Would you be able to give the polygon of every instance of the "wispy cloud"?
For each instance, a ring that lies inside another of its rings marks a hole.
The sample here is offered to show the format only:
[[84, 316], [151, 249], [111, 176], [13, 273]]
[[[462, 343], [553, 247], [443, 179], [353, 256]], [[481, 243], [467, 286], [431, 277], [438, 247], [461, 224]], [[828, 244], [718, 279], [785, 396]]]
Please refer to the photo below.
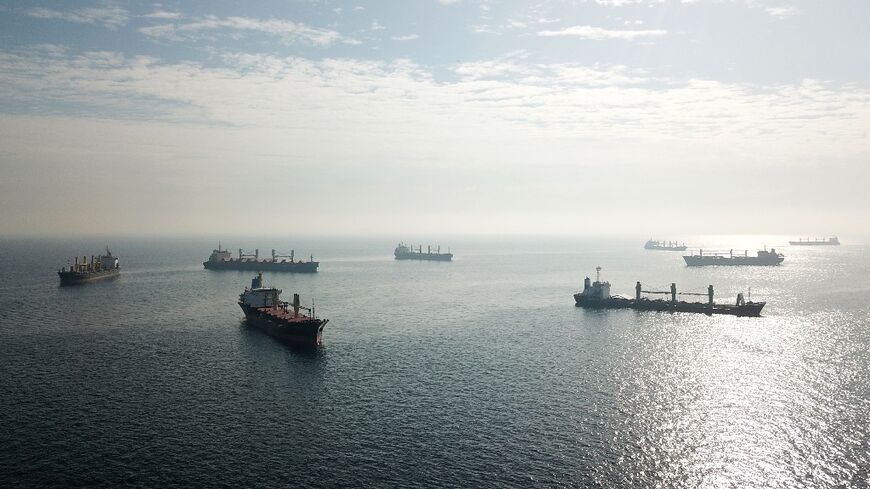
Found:
[[778, 19], [785, 19], [796, 15], [801, 12], [798, 8], [791, 6], [785, 7], [769, 7], [765, 9], [766, 13], [771, 16]]
[[195, 40], [203, 36], [212, 36], [218, 33], [228, 33], [233, 36], [243, 32], [255, 32], [279, 37], [287, 44], [299, 43], [318, 46], [326, 46], [344, 39], [337, 31], [309, 26], [302, 23], [281, 19], [259, 19], [247, 17], [221, 17], [209, 15], [183, 22], [140, 27], [139, 31], [149, 37], [173, 41]]
[[181, 13], [162, 10], [157, 10], [148, 14], [142, 15], [143, 18], [157, 19], [174, 20], [179, 19], [182, 17]]
[[58, 10], [39, 7], [30, 9], [24, 12], [27, 15], [34, 18], [52, 20], [61, 20], [74, 23], [102, 25], [110, 29], [116, 29], [126, 24], [129, 17], [128, 11], [117, 5], [108, 3], [98, 7], [92, 7], [78, 8], [70, 10]]
[[[518, 141], [530, 138], [571, 138], [583, 133], [584, 137], [700, 140], [705, 138], [759, 148], [774, 144], [782, 153], [802, 147], [811, 134], [816, 148], [866, 154], [870, 148], [864, 129], [870, 122], [870, 91], [810, 80], [791, 85], [761, 86], [703, 80], [658, 79], [623, 66], [598, 67], [567, 63], [543, 64], [529, 62], [521, 53], [510, 58], [462, 63], [451, 68], [456, 77], [453, 81], [436, 80], [432, 70], [409, 61], [379, 62], [348, 59], [311, 60], [306, 58], [243, 54], [226, 56], [223, 69], [192, 63], [167, 63], [148, 57], [128, 57], [107, 51], [74, 55], [51, 46], [19, 53], [0, 52], [0, 97], [14, 104], [50, 100], [81, 107], [85, 114], [98, 109], [117, 116], [140, 113], [149, 120], [190, 121], [212, 124], [266, 127], [295, 131], [301, 137], [343, 131], [358, 132], [360, 127], [384, 137], [400, 130], [424, 139], [431, 129], [445, 137], [463, 138], [470, 132], [482, 137]], [[341, 113], [343, 128], [336, 128], [335, 113]]]
[[660, 37], [667, 34], [667, 30], [614, 30], [586, 25], [569, 27], [559, 30], [549, 30], [539, 31], [538, 35], [544, 37], [574, 37], [591, 40], [609, 40], [613, 39], [630, 40], [634, 40], [639, 38]]
[[410, 41], [418, 39], [420, 36], [417, 34], [408, 34], [410, 35], [392, 36], [391, 38], [392, 40], [397, 41]]

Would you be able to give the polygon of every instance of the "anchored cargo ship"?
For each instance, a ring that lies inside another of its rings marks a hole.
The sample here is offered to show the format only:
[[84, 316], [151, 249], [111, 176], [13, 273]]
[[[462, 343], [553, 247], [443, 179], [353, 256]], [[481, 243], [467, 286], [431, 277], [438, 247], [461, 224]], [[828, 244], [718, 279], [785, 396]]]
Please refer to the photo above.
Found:
[[421, 244], [416, 250], [411, 246], [406, 245], [400, 242], [393, 252], [396, 260], [419, 260], [442, 261], [452, 261], [453, 254], [449, 252], [445, 253], [440, 253], [440, 246], [437, 246], [433, 252], [432, 246], [427, 246], [427, 251], [423, 253]]
[[238, 258], [233, 258], [230, 250], [222, 249], [220, 243], [218, 249], [214, 249], [207, 262], [203, 262], [204, 268], [212, 270], [246, 270], [303, 273], [314, 273], [318, 271], [319, 262], [313, 260], [313, 255], [309, 256], [309, 261], [295, 260], [295, 250], [291, 250], [288, 255], [277, 254], [275, 249], [271, 250], [271, 258], [260, 259], [258, 248], [253, 254], [245, 253], [242, 249], [238, 249]]
[[[717, 314], [754, 317], [758, 317], [766, 303], [748, 301], [744, 300], [743, 294], [739, 292], [735, 304], [718, 304], [714, 302], [714, 293], [713, 286], [709, 285], [706, 293], [677, 292], [676, 284], [672, 283], [669, 291], [657, 291], [643, 290], [641, 283], [637, 282], [635, 289], [635, 298], [620, 296], [612, 296], [610, 292], [611, 286], [609, 282], [601, 282], [600, 277], [601, 267], [596, 267], [596, 282], [591, 282], [589, 277], [585, 278], [583, 291], [574, 294], [575, 306], [594, 309], [630, 309], [646, 311], [659, 311], [701, 313], [710, 315]], [[678, 300], [677, 295], [708, 296], [708, 302], [687, 302]], [[663, 294], [670, 295], [670, 300], [664, 299], [648, 299], [642, 294]]]
[[[328, 319], [317, 319], [314, 307], [309, 308], [301, 306], [299, 294], [294, 294], [293, 303], [284, 302], [280, 300], [281, 290], [273, 287], [264, 287], [262, 272], [252, 279], [250, 288], [246, 287], [239, 297], [238, 303], [245, 315], [248, 324], [276, 338], [290, 342], [311, 346], [320, 345], [324, 326], [328, 323]], [[300, 312], [300, 310], [308, 311], [308, 315]]]
[[814, 239], [806, 238], [805, 241], [802, 237], [797, 241], [789, 241], [789, 244], [793, 246], [833, 246], [840, 245], [839, 239], [835, 236], [828, 238], [812, 238]]
[[79, 262], [79, 257], [75, 257], [75, 264], [69, 267], [64, 267], [57, 272], [60, 279], [61, 285], [74, 285], [115, 277], [119, 275], [120, 269], [118, 258], [113, 256], [108, 247], [106, 247], [106, 255], [100, 255], [96, 257], [92, 255], [89, 262], [86, 256], [82, 257], [81, 262]]
[[727, 252], [714, 252], [699, 250], [698, 254], [686, 255], [683, 256], [687, 266], [769, 266], [778, 265], [784, 261], [784, 255], [776, 252], [772, 247], [770, 251], [764, 250], [758, 250], [756, 256], [748, 256], [748, 250], [744, 250], [743, 254], [734, 254], [734, 249]]
[[687, 247], [685, 243], [679, 244], [675, 241], [661, 241], [650, 239], [645, 244], [644, 248], [648, 250], [675, 251], [685, 251]]

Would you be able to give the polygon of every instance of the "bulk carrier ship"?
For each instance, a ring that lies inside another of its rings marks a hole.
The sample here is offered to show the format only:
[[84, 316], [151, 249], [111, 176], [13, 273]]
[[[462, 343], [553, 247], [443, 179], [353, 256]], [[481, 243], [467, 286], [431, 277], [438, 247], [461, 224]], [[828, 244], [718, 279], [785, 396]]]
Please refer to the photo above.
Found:
[[685, 251], [687, 247], [685, 243], [679, 244], [675, 241], [661, 241], [650, 239], [644, 244], [644, 249], [648, 250], [671, 251]]
[[[244, 313], [248, 324], [278, 339], [309, 346], [316, 346], [321, 344], [322, 333], [324, 326], [328, 323], [328, 319], [317, 319], [314, 307], [309, 308], [301, 306], [299, 294], [294, 294], [293, 303], [283, 302], [280, 299], [281, 290], [273, 287], [264, 287], [262, 273], [258, 273], [256, 277], [252, 279], [250, 288], [246, 287], [239, 297], [238, 304]], [[307, 311], [308, 315], [300, 313], [300, 309]]]
[[295, 260], [295, 250], [291, 250], [288, 255], [278, 255], [275, 249], [271, 250], [271, 259], [260, 259], [258, 248], [253, 254], [245, 253], [242, 249], [238, 249], [238, 258], [233, 258], [230, 250], [222, 249], [220, 243], [218, 249], [214, 249], [207, 262], [203, 262], [204, 268], [211, 270], [245, 270], [302, 273], [316, 273], [320, 263], [313, 260], [313, 255], [309, 256], [309, 261]]
[[715, 252], [699, 250], [698, 254], [684, 255], [683, 257], [687, 266], [693, 267], [700, 266], [771, 266], [778, 265], [784, 261], [784, 255], [776, 252], [772, 247], [770, 251], [764, 250], [758, 250], [756, 256], [748, 256], [748, 250], [744, 250], [743, 254], [734, 254], [734, 249], [727, 252]]
[[75, 285], [119, 276], [120, 270], [118, 257], [114, 257], [107, 246], [105, 255], [100, 255], [95, 258], [92, 254], [89, 263], [86, 256], [83, 256], [81, 262], [76, 256], [74, 264], [68, 268], [64, 267], [57, 272], [61, 285]]
[[806, 238], [805, 240], [801, 238], [797, 241], [789, 241], [789, 244], [793, 246], [836, 246], [840, 245], [839, 239], [836, 236], [825, 239], [826, 238], [812, 238], [814, 239]]
[[[690, 312], [688, 313], [719, 314], [739, 316], [758, 317], [766, 303], [746, 301], [741, 293], [737, 294], [736, 304], [718, 304], [714, 302], [714, 293], [713, 286], [709, 285], [706, 293], [677, 292], [676, 284], [672, 283], [669, 291], [657, 291], [643, 290], [641, 283], [637, 282], [635, 288], [635, 298], [610, 295], [610, 283], [600, 281], [600, 275], [601, 267], [596, 267], [596, 282], [591, 282], [589, 277], [585, 278], [583, 291], [574, 294], [575, 306], [593, 309], [631, 309], [645, 311]], [[707, 296], [708, 302], [687, 302], [678, 300], [677, 295]], [[670, 295], [670, 300], [662, 299], [648, 299], [642, 294], [661, 294]]]
[[434, 251], [431, 246], [427, 246], [427, 250], [424, 254], [421, 244], [416, 250], [411, 246], [406, 245], [400, 242], [393, 252], [396, 260], [417, 260], [440, 261], [452, 261], [453, 255], [448, 249], [448, 253], [440, 253], [440, 246], [437, 246]]

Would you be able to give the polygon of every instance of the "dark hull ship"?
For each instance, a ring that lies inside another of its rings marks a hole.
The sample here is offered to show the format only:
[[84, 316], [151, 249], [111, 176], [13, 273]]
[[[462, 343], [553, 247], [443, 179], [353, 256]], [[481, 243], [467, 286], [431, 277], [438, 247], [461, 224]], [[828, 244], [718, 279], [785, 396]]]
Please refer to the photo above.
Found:
[[219, 248], [214, 250], [207, 261], [203, 263], [204, 268], [211, 270], [237, 270], [306, 273], [316, 273], [320, 263], [313, 260], [313, 255], [309, 257], [309, 261], [295, 260], [295, 250], [291, 250], [290, 255], [280, 255], [273, 249], [270, 258], [259, 259], [259, 249], [252, 254], [246, 254], [240, 248], [238, 258], [233, 258], [230, 251], [223, 249]]
[[89, 262], [84, 255], [79, 263], [79, 258], [75, 256], [75, 263], [68, 268], [66, 266], [57, 272], [61, 285], [75, 285], [97, 281], [117, 277], [120, 273], [119, 259], [113, 256], [107, 246], [106, 251], [106, 255], [92, 256]]
[[781, 264], [784, 260], [784, 255], [776, 252], [773, 248], [769, 251], [765, 250], [759, 250], [756, 256], [749, 256], [746, 250], [742, 255], [733, 253], [733, 249], [726, 253], [722, 252], [706, 252], [700, 249], [698, 254], [686, 255], [683, 256], [687, 266], [693, 267], [702, 266], [773, 266]]
[[[636, 284], [635, 299], [610, 295], [610, 282], [600, 282], [600, 267], [595, 268], [598, 274], [595, 282], [591, 282], [588, 276], [584, 281], [584, 289], [574, 295], [575, 306], [593, 309], [631, 309], [645, 311], [683, 312], [709, 314], [707, 315], [719, 314], [750, 317], [758, 317], [766, 303], [748, 301], [744, 300], [743, 294], [739, 292], [735, 304], [723, 304], [715, 303], [713, 286], [709, 284], [707, 294], [701, 293], [677, 292], [676, 284], [672, 283], [669, 291], [644, 291], [640, 282]], [[708, 302], [690, 302], [677, 300], [678, 295], [708, 296]], [[670, 300], [645, 298], [642, 294], [665, 294], [670, 295]]]
[[[317, 319], [313, 307], [309, 308], [301, 306], [298, 294], [294, 294], [294, 299], [292, 303], [280, 301], [281, 290], [273, 287], [263, 287], [262, 272], [252, 280], [251, 288], [247, 288], [240, 294], [238, 303], [245, 315], [246, 320], [249, 325], [267, 334], [283, 341], [306, 346], [317, 346], [321, 344], [323, 330], [329, 319]], [[301, 313], [300, 310], [306, 310], [308, 314]]]
[[418, 246], [417, 250], [414, 250], [413, 246], [408, 246], [403, 243], [399, 243], [394, 252], [395, 259], [400, 260], [416, 260], [439, 261], [452, 261], [453, 254], [449, 252], [445, 253], [440, 253], [440, 246], [437, 246], [434, 252], [431, 246], [427, 246], [427, 252], [422, 252], [422, 246]]

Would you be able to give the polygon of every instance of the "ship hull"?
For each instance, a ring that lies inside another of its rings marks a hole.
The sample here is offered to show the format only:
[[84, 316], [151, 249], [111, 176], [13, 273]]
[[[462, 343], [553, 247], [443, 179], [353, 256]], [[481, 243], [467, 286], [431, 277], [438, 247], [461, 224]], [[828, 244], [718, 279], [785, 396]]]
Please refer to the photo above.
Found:
[[649, 246], [645, 246], [646, 251], [647, 250], [662, 251], [684, 251], [688, 250], [686, 246], [666, 247]]
[[691, 255], [693, 256], [683, 256], [687, 266], [693, 267], [704, 266], [775, 266], [780, 264], [784, 261], [783, 257], [766, 258], [738, 256], [733, 257]]
[[247, 324], [277, 339], [298, 345], [309, 346], [320, 346], [322, 339], [322, 331], [328, 320], [306, 318], [302, 320], [284, 321], [276, 318], [268, 313], [268, 308], [256, 308], [240, 303], [240, 307], [244, 312]]
[[95, 272], [85, 272], [63, 271], [57, 272], [60, 280], [60, 285], [64, 286], [73, 285], [77, 285], [99, 281], [117, 277], [120, 273], [120, 269], [114, 269]]
[[591, 300], [578, 293], [574, 295], [576, 306], [591, 309], [631, 309], [643, 311], [680, 312], [694, 313], [730, 315], [748, 317], [759, 317], [766, 302], [748, 302], [742, 305], [715, 304], [711, 305], [703, 303], [644, 299], [639, 300], [616, 297]]
[[789, 241], [790, 246], [839, 246], [840, 244], [839, 242], [819, 241], [820, 242], [804, 241]]
[[452, 253], [395, 253], [395, 260], [413, 260], [436, 261], [452, 261], [453, 255]]
[[314, 273], [318, 272], [319, 262], [314, 261], [306, 262], [275, 262], [268, 260], [225, 260], [221, 261], [207, 261], [202, 263], [205, 269], [214, 270], [231, 270], [254, 271], [286, 272], [293, 273]]

